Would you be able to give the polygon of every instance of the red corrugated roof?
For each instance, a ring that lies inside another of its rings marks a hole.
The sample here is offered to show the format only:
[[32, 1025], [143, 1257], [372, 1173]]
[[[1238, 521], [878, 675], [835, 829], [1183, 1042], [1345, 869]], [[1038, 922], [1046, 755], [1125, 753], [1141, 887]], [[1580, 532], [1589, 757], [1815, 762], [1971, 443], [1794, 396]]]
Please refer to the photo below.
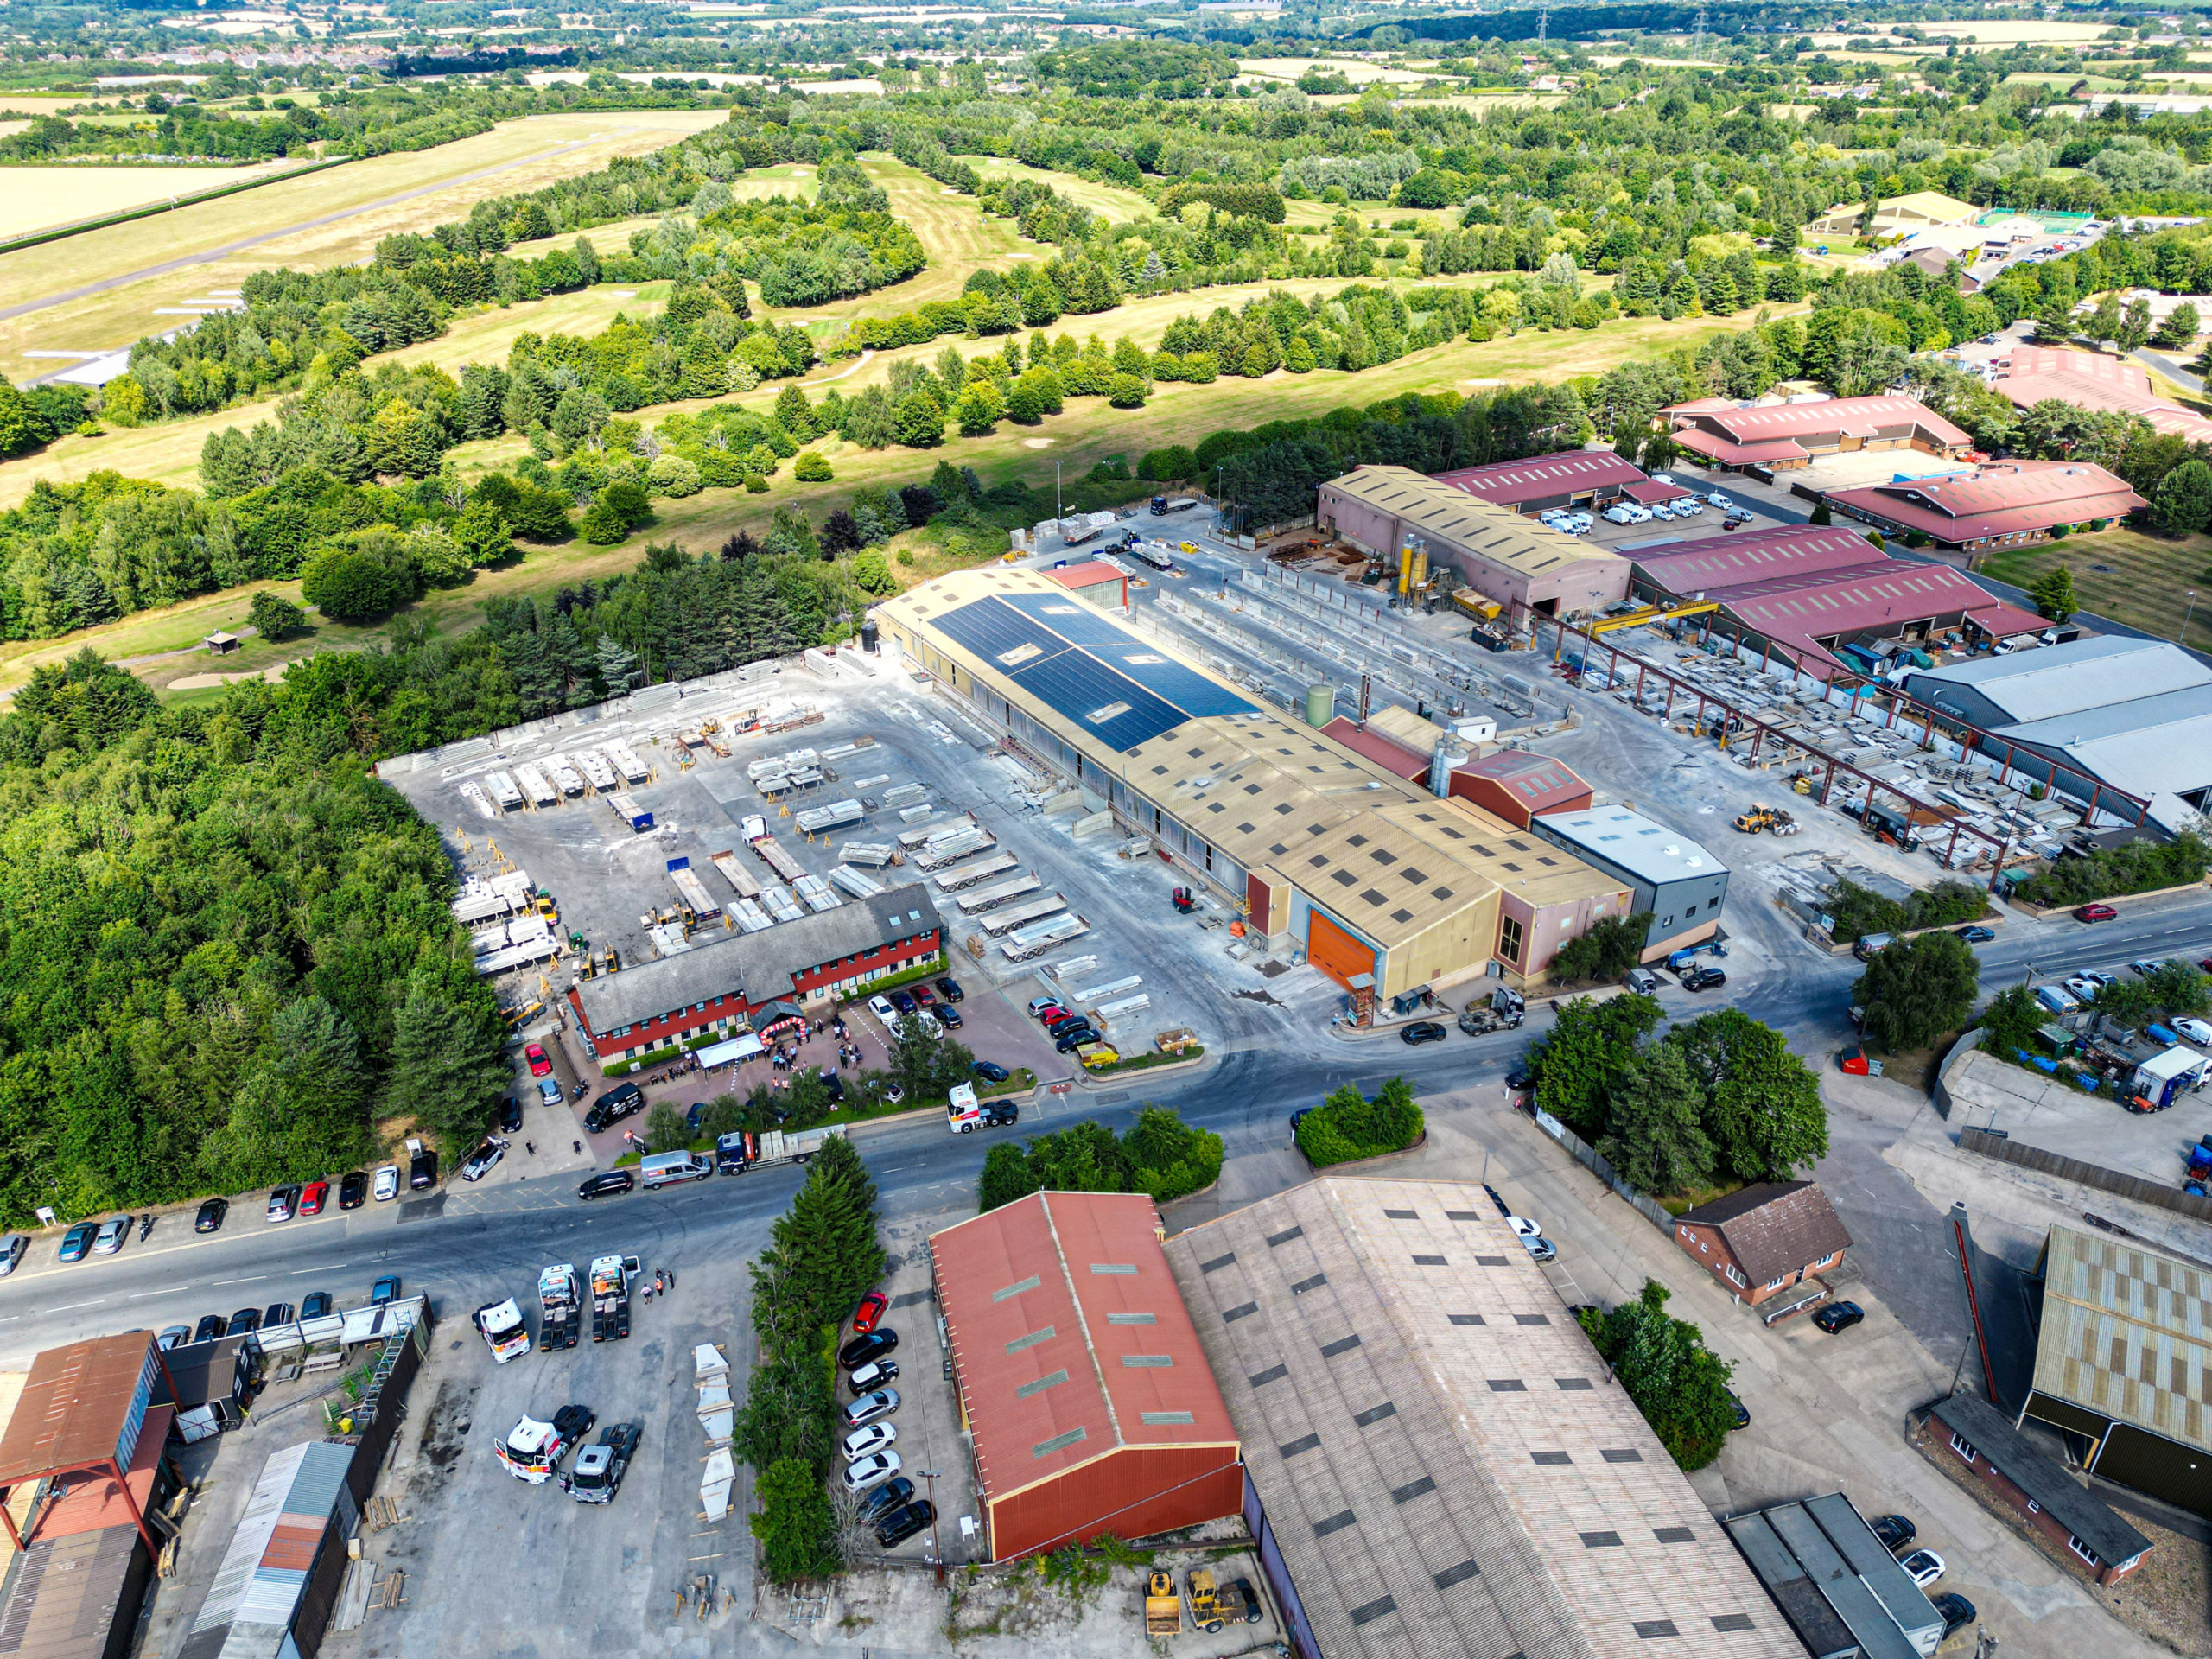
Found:
[[1986, 465], [1973, 474], [1898, 482], [1827, 493], [1827, 499], [1952, 543], [2122, 516], [2145, 504], [2122, 479], [2088, 461], [2017, 460]]
[[1364, 728], [1344, 716], [1338, 716], [1320, 728], [1322, 733], [1402, 779], [1426, 778], [1431, 760], [1379, 732]]
[[931, 1236], [940, 1311], [949, 1329], [985, 1500], [994, 1501], [1125, 1446], [1232, 1445], [1238, 1440], [1160, 1247], [1158, 1211], [1143, 1194], [1037, 1193]]
[[[112, 1476], [81, 1472], [67, 1478], [68, 1490], [39, 1513], [27, 1543], [133, 1524], [131, 1512]], [[131, 1497], [142, 1515], [149, 1502], [169, 1428], [175, 1414], [174, 1407], [150, 1407], [126, 1477]]]
[[1562, 761], [1553, 756], [1522, 751], [1501, 751], [1453, 768], [1456, 773], [1485, 778], [1522, 803], [1533, 815], [1548, 811], [1555, 803], [1587, 795], [1591, 786]]
[[1679, 485], [1647, 480], [1642, 482], [1627, 485], [1623, 493], [1627, 498], [1642, 505], [1651, 505], [1688, 496], [1694, 493]]
[[1972, 442], [1967, 433], [1916, 399], [1904, 395], [1887, 394], [1713, 410], [1704, 404], [1678, 406], [1667, 413], [1693, 416], [1709, 431], [1742, 446], [1757, 446], [1764, 442], [1838, 433], [1870, 437], [1883, 430], [1904, 426], [1915, 427], [1947, 446], [1963, 446]]
[[1508, 505], [1613, 485], [1632, 486], [1646, 480], [1642, 470], [1610, 450], [1585, 449], [1450, 471], [1433, 475], [1435, 480], [1491, 503]]
[[1727, 613], [1750, 629], [1804, 654], [1804, 668], [1817, 674], [1835, 660], [1815, 640], [1874, 631], [1892, 632], [1916, 623], [1972, 620], [1977, 626], [1999, 636], [2047, 626], [2044, 620], [2016, 611], [1949, 566], [1887, 561], [1872, 571], [1852, 569], [1836, 573], [1836, 579], [1785, 584], [1783, 591], [1754, 591], [1721, 601]]
[[1673, 435], [1676, 445], [1727, 465], [1743, 466], [1808, 459], [1807, 452], [1794, 442], [1787, 439], [1742, 444], [1720, 436], [1693, 429], [1685, 429]]
[[1639, 548], [1630, 555], [1639, 572], [1669, 594], [1687, 595], [1701, 592], [1716, 598], [1719, 591], [1789, 573], [1813, 572], [1850, 566], [1876, 556], [1865, 531], [1844, 526], [1811, 526], [1749, 534], [1739, 532]]
[[152, 1333], [142, 1331], [86, 1340], [41, 1352], [34, 1360], [17, 1406], [0, 1439], [0, 1488], [118, 1455], [155, 1346]]
[[1125, 572], [1101, 560], [1088, 560], [1068, 567], [1046, 569], [1044, 574], [1071, 590], [1106, 582], [1118, 582], [1125, 579]]

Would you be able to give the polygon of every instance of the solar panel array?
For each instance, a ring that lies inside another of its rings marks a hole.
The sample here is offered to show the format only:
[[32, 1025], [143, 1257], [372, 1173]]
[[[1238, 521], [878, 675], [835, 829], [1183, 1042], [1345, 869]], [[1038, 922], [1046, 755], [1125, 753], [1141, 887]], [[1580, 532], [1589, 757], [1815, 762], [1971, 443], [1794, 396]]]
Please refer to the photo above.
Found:
[[1053, 594], [1019, 594], [976, 600], [935, 620], [942, 632], [1066, 718], [1092, 732], [1118, 752], [1126, 753], [1192, 718], [1256, 712], [1255, 705], [1204, 678], [1088, 607]]

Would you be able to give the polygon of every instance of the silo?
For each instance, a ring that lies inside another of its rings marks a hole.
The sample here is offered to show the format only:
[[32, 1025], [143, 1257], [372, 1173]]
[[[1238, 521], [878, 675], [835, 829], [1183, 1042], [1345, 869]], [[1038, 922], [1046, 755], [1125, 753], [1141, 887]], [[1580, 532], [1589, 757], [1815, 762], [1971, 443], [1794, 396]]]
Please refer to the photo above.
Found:
[[1335, 691], [1332, 684], [1322, 683], [1310, 686], [1306, 698], [1306, 718], [1309, 726], [1317, 728], [1325, 726], [1334, 718]]

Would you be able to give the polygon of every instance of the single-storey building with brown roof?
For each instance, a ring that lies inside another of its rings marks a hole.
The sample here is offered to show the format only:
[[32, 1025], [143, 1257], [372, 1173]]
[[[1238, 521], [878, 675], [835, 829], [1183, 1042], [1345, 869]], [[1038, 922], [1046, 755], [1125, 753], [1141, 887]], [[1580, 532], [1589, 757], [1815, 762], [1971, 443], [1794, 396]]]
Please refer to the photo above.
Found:
[[1683, 1251], [1721, 1281], [1738, 1300], [1756, 1306], [1821, 1272], [1836, 1268], [1853, 1241], [1816, 1182], [1758, 1183], [1678, 1217], [1674, 1236]]

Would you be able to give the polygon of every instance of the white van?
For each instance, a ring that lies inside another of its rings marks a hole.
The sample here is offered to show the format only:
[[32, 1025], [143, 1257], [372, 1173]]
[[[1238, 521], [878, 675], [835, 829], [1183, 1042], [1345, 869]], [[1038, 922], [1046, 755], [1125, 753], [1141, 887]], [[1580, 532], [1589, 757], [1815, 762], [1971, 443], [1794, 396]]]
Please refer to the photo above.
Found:
[[689, 1180], [706, 1179], [713, 1175], [715, 1165], [709, 1158], [687, 1151], [679, 1151], [646, 1156], [640, 1161], [639, 1171], [642, 1185], [648, 1189]]

